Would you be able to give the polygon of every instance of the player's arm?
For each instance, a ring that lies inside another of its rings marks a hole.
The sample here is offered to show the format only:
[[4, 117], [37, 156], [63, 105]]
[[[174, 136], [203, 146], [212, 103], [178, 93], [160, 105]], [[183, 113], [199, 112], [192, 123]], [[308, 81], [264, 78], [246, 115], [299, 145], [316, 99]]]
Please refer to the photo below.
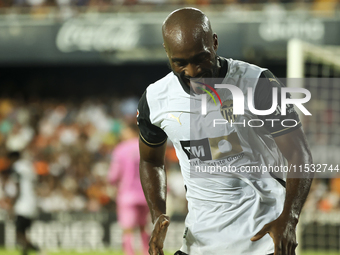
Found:
[[14, 217], [14, 207], [20, 195], [21, 190], [19, 181], [20, 179], [20, 175], [15, 171], [14, 170], [10, 177], [11, 181], [15, 184], [15, 192], [14, 196], [10, 198], [10, 206], [9, 211], [10, 217]]
[[140, 152], [140, 176], [143, 189], [150, 211], [154, 225], [149, 244], [149, 253], [152, 255], [164, 255], [163, 250], [164, 239], [170, 222], [168, 216], [166, 216], [166, 205], [167, 185], [166, 174], [164, 165], [164, 161], [167, 137], [163, 130], [151, 123], [150, 116], [150, 109], [147, 100], [146, 93], [144, 93], [139, 103], [138, 108], [137, 119], [140, 132], [139, 148]]
[[166, 174], [164, 166], [164, 160], [166, 145], [166, 143], [158, 147], [151, 147], [145, 144], [140, 138], [139, 146], [140, 150], [140, 176], [143, 189], [150, 211], [153, 224], [159, 216], [166, 213], [166, 197], [167, 185]]
[[20, 195], [20, 191], [21, 192], [19, 183], [17, 183], [19, 182], [15, 183], [16, 191], [16, 193], [12, 200], [12, 204], [14, 205], [17, 201]]
[[[274, 242], [275, 248], [275, 255], [291, 255], [295, 254], [295, 249], [297, 245], [296, 240], [296, 226], [304, 203], [307, 197], [313, 177], [312, 172], [302, 173], [298, 177], [297, 174], [293, 172], [287, 174], [286, 189], [286, 195], [283, 212], [281, 214], [276, 220], [265, 225], [251, 240], [254, 241], [258, 240], [268, 233], [269, 233]], [[295, 120], [296, 126], [289, 128], [279, 126], [280, 120], [277, 125], [267, 127], [268, 131], [272, 134], [279, 149], [288, 162], [288, 166], [296, 166], [297, 169], [299, 165], [312, 164], [312, 157], [304, 134], [302, 130], [300, 121], [297, 114], [294, 110], [293, 106], [288, 106], [287, 116], [282, 116], [279, 109], [269, 118], [291, 119]], [[271, 98], [271, 93], [268, 94], [267, 91], [262, 90], [262, 94], [267, 94], [267, 97]], [[277, 78], [274, 75], [270, 82], [279, 83], [273, 80]], [[269, 109], [268, 104], [267, 106], [261, 105], [265, 109]], [[272, 75], [268, 70], [267, 76]], [[268, 101], [263, 98], [262, 103]], [[270, 106], [271, 104], [271, 100], [269, 100]]]
[[[296, 173], [288, 173], [286, 184], [286, 195], [283, 210], [281, 214], [276, 220], [265, 225], [251, 240], [254, 241], [258, 240], [268, 233], [274, 241], [275, 249], [274, 255], [295, 255], [295, 248], [297, 247], [296, 236], [296, 228], [303, 205], [308, 195], [314, 173], [308, 172], [297, 176]], [[289, 166], [297, 166], [308, 164], [309, 166], [312, 162], [312, 158], [311, 153], [308, 147], [306, 139], [301, 128], [299, 128], [291, 132], [275, 138], [277, 144], [284, 157], [287, 159]]]
[[21, 190], [20, 189], [20, 179], [21, 177], [19, 173], [14, 169], [13, 169], [10, 176], [10, 180], [15, 184], [15, 195], [11, 198], [11, 202], [13, 206], [14, 205], [18, 199], [20, 195]]
[[167, 185], [166, 174], [164, 166], [164, 160], [166, 145], [165, 143], [159, 147], [153, 148], [147, 145], [140, 139], [139, 145], [140, 151], [140, 176], [143, 189], [150, 211], [154, 225], [149, 244], [149, 253], [152, 255], [164, 255], [163, 246], [169, 224], [170, 223], [169, 218], [166, 214], [166, 205]]
[[[294, 231], [300, 215], [303, 206], [309, 192], [312, 181], [314, 176], [313, 172], [294, 173], [293, 171], [288, 173], [287, 177], [286, 186], [286, 194], [283, 212], [281, 213], [280, 217], [285, 220], [294, 227]], [[309, 167], [312, 163], [312, 156], [307, 142], [304, 134], [302, 128], [300, 128], [289, 133], [275, 138], [276, 143], [283, 155], [288, 161], [288, 167], [292, 166], [296, 166], [296, 167], [308, 165]]]

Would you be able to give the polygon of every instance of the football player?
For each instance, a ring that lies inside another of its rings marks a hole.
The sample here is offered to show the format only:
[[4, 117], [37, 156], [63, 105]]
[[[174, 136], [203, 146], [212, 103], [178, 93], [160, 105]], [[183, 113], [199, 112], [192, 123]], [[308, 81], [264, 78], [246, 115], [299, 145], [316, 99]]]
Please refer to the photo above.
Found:
[[[175, 254], [206, 255], [226, 254], [279, 255], [293, 255], [297, 246], [296, 237], [296, 228], [301, 210], [308, 193], [313, 178], [312, 173], [306, 173], [304, 178], [292, 178], [291, 174], [269, 172], [255, 173], [245, 172], [241, 170], [254, 166], [259, 169], [264, 166], [268, 169], [288, 165], [303, 165], [312, 163], [312, 158], [301, 125], [299, 118], [292, 105], [288, 106], [286, 115], [281, 114], [280, 106], [274, 109], [273, 113], [266, 116], [254, 115], [245, 99], [243, 115], [233, 115], [232, 107], [238, 98], [233, 98], [229, 90], [216, 89], [221, 105], [214, 104], [213, 100], [207, 100], [208, 112], [202, 115], [200, 100], [204, 91], [213, 92], [214, 88], [204, 81], [208, 78], [220, 79], [220, 84], [233, 84], [246, 95], [250, 87], [254, 93], [253, 100], [255, 109], [262, 110], [270, 109], [273, 103], [273, 88], [281, 89], [284, 85], [268, 70], [248, 63], [222, 57], [217, 55], [218, 41], [217, 35], [213, 33], [210, 22], [206, 15], [198, 9], [190, 8], [182, 8], [171, 13], [164, 22], [162, 28], [165, 49], [172, 71], [167, 75], [149, 86], [141, 98], [138, 107], [138, 121], [140, 132], [140, 172], [142, 185], [150, 210], [154, 226], [149, 245], [149, 254], [154, 255], [163, 254], [163, 245], [170, 219], [166, 214], [166, 194], [167, 186], [164, 165], [164, 156], [167, 138], [171, 140], [176, 150], [185, 184], [188, 207], [182, 246]], [[231, 167], [236, 170], [214, 174], [199, 171], [201, 166], [212, 167]], [[225, 125], [214, 125], [215, 118], [225, 120]], [[248, 125], [249, 120], [258, 120], [260, 126]], [[278, 121], [265, 121], [272, 119]]]

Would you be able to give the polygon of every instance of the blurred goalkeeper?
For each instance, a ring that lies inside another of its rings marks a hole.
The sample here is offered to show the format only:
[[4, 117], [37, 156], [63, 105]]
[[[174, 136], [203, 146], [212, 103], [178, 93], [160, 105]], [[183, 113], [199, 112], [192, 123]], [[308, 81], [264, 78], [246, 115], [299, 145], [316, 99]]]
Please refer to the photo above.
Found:
[[140, 161], [138, 145], [138, 128], [136, 124], [130, 124], [125, 128], [123, 130], [121, 136], [123, 141], [117, 146], [113, 152], [110, 168], [108, 175], [108, 179], [111, 184], [118, 186], [117, 199], [116, 198], [118, 221], [123, 229], [123, 250], [126, 255], [133, 255], [135, 254], [133, 246], [133, 233], [135, 229], [139, 228], [141, 234], [143, 249], [143, 254], [148, 254], [148, 248], [149, 236], [145, 229], [149, 212], [148, 206], [143, 193], [139, 175], [139, 161]]

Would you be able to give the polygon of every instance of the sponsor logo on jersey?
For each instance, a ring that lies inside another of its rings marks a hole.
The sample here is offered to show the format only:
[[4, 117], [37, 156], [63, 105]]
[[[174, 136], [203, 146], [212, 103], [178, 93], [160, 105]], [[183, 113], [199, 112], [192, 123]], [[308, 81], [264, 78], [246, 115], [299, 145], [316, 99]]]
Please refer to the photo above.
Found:
[[183, 150], [186, 154], [189, 160], [198, 158], [202, 161], [215, 160], [223, 159], [226, 158], [229, 162], [228, 158], [232, 156], [236, 155], [242, 152], [243, 150], [240, 144], [240, 140], [236, 132], [233, 132], [228, 135], [218, 137], [214, 138], [206, 138], [198, 140], [180, 141]]
[[277, 82], [280, 86], [280, 83], [274, 78], [269, 78], [269, 81], [272, 82]]
[[173, 114], [169, 114], [168, 117], [168, 118], [172, 118], [176, 120], [180, 125], [182, 125], [180, 121], [180, 117], [183, 112], [181, 112], [178, 117], [174, 116]]

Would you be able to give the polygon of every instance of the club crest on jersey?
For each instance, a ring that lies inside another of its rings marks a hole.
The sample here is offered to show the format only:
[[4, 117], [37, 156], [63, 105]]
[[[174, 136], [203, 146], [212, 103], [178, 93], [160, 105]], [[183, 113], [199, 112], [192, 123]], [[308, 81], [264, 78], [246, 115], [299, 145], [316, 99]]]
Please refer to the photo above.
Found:
[[228, 100], [224, 101], [220, 108], [221, 115], [222, 115], [224, 119], [226, 119], [229, 123], [231, 122], [235, 122], [237, 115], [234, 115], [233, 112], [233, 100]]

